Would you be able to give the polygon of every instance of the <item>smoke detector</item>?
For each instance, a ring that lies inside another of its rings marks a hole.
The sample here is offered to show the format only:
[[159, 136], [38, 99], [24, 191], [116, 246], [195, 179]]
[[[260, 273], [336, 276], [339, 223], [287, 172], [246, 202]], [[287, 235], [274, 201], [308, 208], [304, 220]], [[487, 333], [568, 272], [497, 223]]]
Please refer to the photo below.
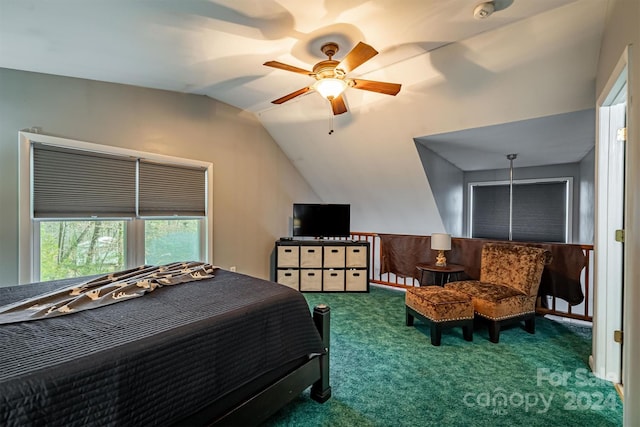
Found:
[[477, 5], [474, 10], [473, 14], [475, 19], [485, 19], [489, 17], [495, 10], [495, 4], [492, 0], [491, 2], [485, 2]]

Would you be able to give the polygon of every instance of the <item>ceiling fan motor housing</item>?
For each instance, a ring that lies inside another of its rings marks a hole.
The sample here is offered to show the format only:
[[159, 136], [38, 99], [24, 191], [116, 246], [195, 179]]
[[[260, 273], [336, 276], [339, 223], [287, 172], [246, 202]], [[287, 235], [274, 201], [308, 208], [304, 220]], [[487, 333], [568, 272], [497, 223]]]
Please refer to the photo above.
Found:
[[333, 60], [332, 58], [339, 50], [338, 44], [334, 42], [329, 42], [321, 46], [321, 50], [329, 59], [317, 63], [313, 68], [313, 73], [315, 73], [315, 78], [319, 80], [327, 78], [342, 78], [345, 76], [345, 72], [336, 68], [340, 61]]
[[344, 73], [340, 73], [336, 68], [340, 61], [332, 60], [326, 60], [318, 63], [313, 67], [313, 73], [315, 73], [315, 78], [319, 80], [321, 79], [334, 77], [339, 78], [344, 76]]

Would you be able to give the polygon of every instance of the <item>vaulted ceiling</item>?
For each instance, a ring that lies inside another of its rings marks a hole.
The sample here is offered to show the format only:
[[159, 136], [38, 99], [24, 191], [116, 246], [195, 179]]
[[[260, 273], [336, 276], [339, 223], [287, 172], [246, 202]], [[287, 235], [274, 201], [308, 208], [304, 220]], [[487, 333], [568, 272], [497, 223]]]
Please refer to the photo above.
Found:
[[[408, 212], [395, 214], [415, 225], [411, 231], [420, 231], [420, 220], [439, 224], [431, 193], [415, 148], [414, 139], [425, 144], [464, 169], [462, 157], [475, 152], [517, 152], [522, 162], [538, 163], [580, 160], [593, 140], [593, 122], [578, 113], [571, 131], [555, 116], [589, 110], [595, 105], [594, 85], [601, 35], [606, 17], [608, 0], [495, 0], [496, 11], [486, 19], [474, 19], [473, 10], [482, 0], [256, 0], [146, 1], [112, 0], [0, 0], [0, 67], [148, 87], [208, 96], [254, 114], [325, 202], [349, 201], [368, 213], [371, 223], [377, 224], [389, 214], [379, 203], [382, 194], [392, 207], [409, 207]], [[328, 102], [312, 91], [280, 105], [270, 104], [272, 100], [313, 83], [312, 77], [263, 66], [266, 61], [275, 60], [305, 69], [325, 58], [319, 47], [330, 40], [341, 45], [335, 59], [339, 60], [360, 40], [374, 47], [380, 53], [350, 73], [355, 77], [403, 84], [397, 97], [348, 88], [345, 97], [350, 112], [333, 117]], [[490, 138], [487, 127], [511, 123], [509, 127], [493, 130]], [[480, 155], [475, 157], [473, 169], [483, 168]], [[358, 229], [367, 229], [366, 220]]]

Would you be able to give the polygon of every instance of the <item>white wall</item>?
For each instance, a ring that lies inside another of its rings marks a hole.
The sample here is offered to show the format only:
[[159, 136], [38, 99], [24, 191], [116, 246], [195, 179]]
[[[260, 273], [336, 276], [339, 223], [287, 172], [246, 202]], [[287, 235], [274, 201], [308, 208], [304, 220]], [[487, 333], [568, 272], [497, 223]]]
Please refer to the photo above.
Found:
[[640, 192], [637, 187], [640, 182], [640, 102], [640, 27], [640, 2], [636, 0], [611, 0], [609, 13], [602, 41], [596, 84], [596, 94], [600, 96], [612, 72], [627, 45], [632, 44], [629, 61], [628, 79], [631, 95], [628, 105], [628, 116], [630, 120], [627, 141], [627, 170], [626, 183], [627, 187], [625, 217], [625, 267], [624, 340], [623, 355], [624, 373], [623, 377], [625, 401], [624, 410], [624, 426], [640, 426], [640, 363], [640, 311], [637, 306], [640, 302], [640, 232]]
[[268, 279], [270, 270], [270, 256], [277, 238], [288, 235], [293, 202], [299, 200], [318, 201], [317, 196], [256, 119], [238, 109], [203, 96], [189, 95], [157, 90], [4, 69], [0, 69], [0, 201], [0, 286], [15, 284], [18, 279], [18, 203], [18, 130], [35, 126], [40, 127], [43, 133], [66, 138], [212, 162], [213, 166], [213, 231], [214, 235], [213, 262], [225, 268], [235, 265], [241, 272]]

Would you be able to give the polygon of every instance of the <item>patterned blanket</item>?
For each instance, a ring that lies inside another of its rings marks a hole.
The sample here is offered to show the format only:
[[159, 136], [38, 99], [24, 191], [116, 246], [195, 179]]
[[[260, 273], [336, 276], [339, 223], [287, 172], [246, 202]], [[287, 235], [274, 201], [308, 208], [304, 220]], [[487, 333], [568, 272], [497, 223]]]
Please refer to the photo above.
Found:
[[0, 324], [6, 324], [55, 317], [112, 304], [125, 300], [142, 296], [160, 287], [211, 278], [216, 267], [200, 262], [178, 262], [160, 266], [143, 266], [98, 277], [82, 283], [0, 307]]

